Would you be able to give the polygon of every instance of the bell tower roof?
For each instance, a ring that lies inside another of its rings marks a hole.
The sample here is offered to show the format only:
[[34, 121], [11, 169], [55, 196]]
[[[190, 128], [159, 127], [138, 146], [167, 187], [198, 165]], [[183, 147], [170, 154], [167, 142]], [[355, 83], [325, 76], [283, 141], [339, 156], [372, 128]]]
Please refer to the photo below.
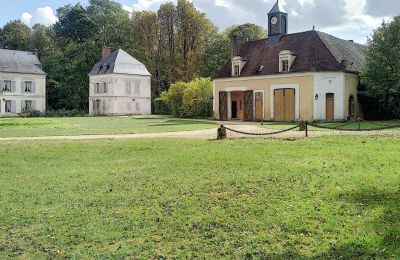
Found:
[[284, 13], [287, 14], [287, 13], [281, 4], [279, 0], [277, 0], [277, 1], [271, 10], [268, 14], [280, 13]]

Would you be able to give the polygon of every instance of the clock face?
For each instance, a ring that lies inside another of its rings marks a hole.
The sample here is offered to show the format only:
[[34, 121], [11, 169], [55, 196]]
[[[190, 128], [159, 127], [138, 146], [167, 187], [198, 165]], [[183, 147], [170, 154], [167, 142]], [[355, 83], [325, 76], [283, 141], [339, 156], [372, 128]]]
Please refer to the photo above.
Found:
[[271, 19], [271, 24], [276, 25], [278, 21], [278, 18], [275, 16], [274, 15]]

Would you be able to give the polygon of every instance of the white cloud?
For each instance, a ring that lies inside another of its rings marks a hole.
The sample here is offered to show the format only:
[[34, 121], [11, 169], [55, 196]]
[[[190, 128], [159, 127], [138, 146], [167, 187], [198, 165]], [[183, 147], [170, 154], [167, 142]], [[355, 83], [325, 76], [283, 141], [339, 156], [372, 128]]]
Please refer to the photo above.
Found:
[[21, 21], [27, 25], [30, 25], [31, 21], [33, 17], [30, 13], [26, 12], [24, 12], [21, 16]]
[[49, 6], [45, 6], [45, 7], [38, 8], [37, 10], [32, 13], [32, 14], [28, 12], [24, 12], [21, 16], [21, 20], [26, 24], [29, 26], [32, 26], [38, 23], [45, 25], [50, 25], [55, 23], [59, 20], [58, 19], [55, 14], [53, 8]]

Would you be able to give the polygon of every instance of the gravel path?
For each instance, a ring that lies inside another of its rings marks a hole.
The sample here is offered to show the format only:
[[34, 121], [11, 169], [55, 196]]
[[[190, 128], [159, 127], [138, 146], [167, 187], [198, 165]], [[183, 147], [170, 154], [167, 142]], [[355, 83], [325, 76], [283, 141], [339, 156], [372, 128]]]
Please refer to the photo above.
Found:
[[[211, 129], [190, 131], [155, 133], [137, 134], [122, 134], [100, 135], [89, 135], [67, 136], [56, 136], [34, 137], [18, 137], [0, 138], [0, 141], [13, 141], [36, 140], [86, 140], [109, 139], [129, 139], [152, 138], [175, 138], [198, 139], [215, 139], [216, 137], [217, 128]], [[362, 132], [340, 131], [309, 131], [309, 137], [346, 135], [369, 136], [391, 136], [400, 137], [400, 131], [382, 131]], [[229, 131], [227, 133], [229, 138], [280, 138], [284, 139], [303, 138], [305, 135], [304, 131], [298, 131], [294, 130], [287, 132], [270, 136], [252, 136], [239, 134]], [[269, 133], [278, 131], [280, 130], [273, 130], [262, 128], [257, 125], [252, 124], [250, 125], [226, 125], [226, 127], [245, 132], [256, 133]]]

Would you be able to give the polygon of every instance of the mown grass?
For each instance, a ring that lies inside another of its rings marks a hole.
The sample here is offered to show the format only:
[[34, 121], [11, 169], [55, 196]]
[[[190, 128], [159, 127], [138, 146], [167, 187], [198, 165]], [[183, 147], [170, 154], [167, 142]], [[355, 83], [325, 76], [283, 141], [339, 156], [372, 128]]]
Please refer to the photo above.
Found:
[[400, 254], [400, 174], [399, 139], [386, 137], [352, 137], [309, 138], [294, 141], [249, 139], [218, 141], [165, 139], [38, 142], [1, 142], [0, 150], [0, 258], [17, 256], [23, 259], [64, 257], [73, 258], [269, 258], [397, 258]]
[[137, 117], [83, 117], [61, 118], [6, 118], [0, 119], [0, 137], [25, 137], [48, 136], [94, 135], [105, 134], [127, 134], [150, 133], [169, 132], [206, 129], [218, 126], [211, 123], [154, 116], [146, 117]]

